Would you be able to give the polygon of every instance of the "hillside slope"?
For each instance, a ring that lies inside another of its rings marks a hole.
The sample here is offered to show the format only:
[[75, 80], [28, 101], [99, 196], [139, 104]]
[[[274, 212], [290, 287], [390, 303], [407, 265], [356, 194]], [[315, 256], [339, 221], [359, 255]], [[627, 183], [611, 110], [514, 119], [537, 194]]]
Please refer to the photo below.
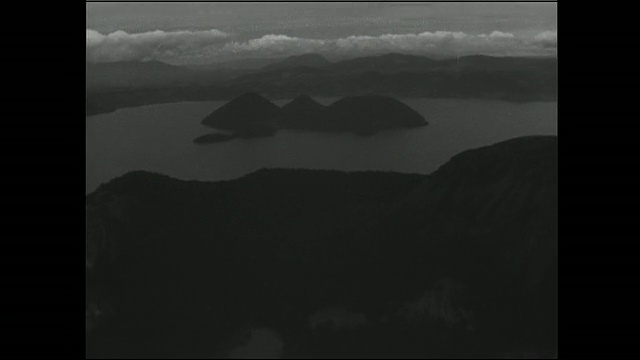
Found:
[[[557, 137], [541, 136], [515, 139], [458, 154], [430, 176], [388, 173], [297, 170], [262, 170], [236, 180], [212, 183], [176, 180], [166, 176], [144, 172], [131, 172], [106, 184], [87, 197], [87, 356], [226, 357], [238, 344], [245, 329], [260, 327], [275, 329], [282, 336], [284, 357], [490, 357], [557, 356]], [[309, 326], [327, 307], [345, 309], [359, 322], [346, 328], [335, 325]]]

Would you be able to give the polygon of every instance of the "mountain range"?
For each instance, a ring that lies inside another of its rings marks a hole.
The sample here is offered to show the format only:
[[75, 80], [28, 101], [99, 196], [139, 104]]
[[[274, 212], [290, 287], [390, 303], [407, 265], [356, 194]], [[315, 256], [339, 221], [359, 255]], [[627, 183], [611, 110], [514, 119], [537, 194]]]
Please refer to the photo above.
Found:
[[452, 59], [431, 59], [427, 57], [392, 53], [383, 55], [344, 60], [332, 63], [317, 54], [307, 54], [269, 62], [264, 59], [256, 59], [256, 65], [249, 68], [240, 66], [234, 67], [229, 64], [193, 67], [168, 65], [156, 61], [91, 64], [87, 63], [87, 115], [112, 111], [118, 108], [156, 103], [193, 100], [229, 100], [248, 92], [257, 92], [271, 99], [293, 98], [299, 94], [323, 97], [338, 97], [356, 95], [379, 95], [399, 97], [458, 98], [502, 99], [512, 101], [552, 101], [557, 99], [557, 58], [535, 58], [468, 56]]
[[[130, 172], [105, 184], [86, 197], [87, 233], [87, 357], [227, 357], [244, 342], [248, 329], [267, 328], [277, 331], [283, 341], [282, 356], [304, 358], [372, 357], [377, 358], [420, 358], [557, 357], [557, 136], [529, 136], [462, 152], [430, 175], [371, 172], [265, 169], [235, 180], [216, 182], [186, 181], [143, 171]], [[337, 312], [350, 322], [321, 320]], [[315, 106], [303, 97], [299, 105]]]

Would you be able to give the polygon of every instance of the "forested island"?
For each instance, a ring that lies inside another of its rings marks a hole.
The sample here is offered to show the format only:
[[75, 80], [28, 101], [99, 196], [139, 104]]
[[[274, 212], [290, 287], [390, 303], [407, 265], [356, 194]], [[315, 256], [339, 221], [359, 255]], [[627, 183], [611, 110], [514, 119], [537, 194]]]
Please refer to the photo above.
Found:
[[246, 93], [224, 105], [203, 119], [202, 124], [221, 130], [231, 131], [232, 135], [216, 134], [208, 134], [195, 139], [195, 143], [206, 143], [226, 141], [239, 137], [243, 138], [271, 136], [279, 129], [291, 129], [330, 132], [352, 132], [358, 134], [374, 134], [379, 131], [391, 129], [419, 127], [429, 125], [424, 117], [400, 101], [388, 97], [378, 96], [354, 96], [341, 99], [328, 106], [324, 106], [306, 95], [300, 95], [281, 108], [256, 93]]

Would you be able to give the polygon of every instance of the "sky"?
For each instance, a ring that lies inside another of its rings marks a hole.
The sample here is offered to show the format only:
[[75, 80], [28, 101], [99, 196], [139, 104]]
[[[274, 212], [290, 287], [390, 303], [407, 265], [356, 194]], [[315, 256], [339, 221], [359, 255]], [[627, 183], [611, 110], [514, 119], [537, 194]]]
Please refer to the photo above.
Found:
[[145, 60], [157, 60], [178, 64], [205, 64], [247, 58], [277, 58], [313, 52], [321, 54], [331, 60], [393, 52], [439, 57], [450, 57], [475, 54], [502, 56], [557, 56], [557, 4], [549, 2], [541, 3], [463, 3], [457, 2], [421, 3], [399, 2], [371, 3], [332, 2], [298, 3], [258, 2], [248, 3], [194, 3], [186, 2], [164, 3], [88, 3], [86, 4], [87, 62], [102, 62]]

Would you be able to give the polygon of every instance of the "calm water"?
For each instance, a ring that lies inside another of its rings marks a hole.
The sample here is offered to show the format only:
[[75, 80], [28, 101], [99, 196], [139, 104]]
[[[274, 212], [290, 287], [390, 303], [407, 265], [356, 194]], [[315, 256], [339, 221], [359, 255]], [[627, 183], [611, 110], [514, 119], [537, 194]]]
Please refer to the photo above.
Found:
[[[431, 173], [453, 156], [461, 151], [524, 135], [557, 134], [557, 102], [526, 103], [520, 104], [499, 101], [463, 100], [410, 99], [403, 102], [425, 116], [430, 126], [416, 129], [387, 131], [367, 138], [349, 134], [328, 134], [292, 131], [280, 131], [274, 138], [240, 139], [218, 144], [197, 145], [192, 142], [194, 138], [213, 131], [200, 124], [201, 119], [227, 102], [187, 102], [153, 105], [118, 110], [112, 113], [86, 117], [86, 192], [91, 192], [100, 184], [132, 170], [149, 170], [184, 179], [211, 180], [232, 179], [265, 167], [353, 170], [385, 170], [410, 173]], [[336, 99], [317, 99], [327, 105]], [[289, 101], [277, 101], [278, 106]]]

